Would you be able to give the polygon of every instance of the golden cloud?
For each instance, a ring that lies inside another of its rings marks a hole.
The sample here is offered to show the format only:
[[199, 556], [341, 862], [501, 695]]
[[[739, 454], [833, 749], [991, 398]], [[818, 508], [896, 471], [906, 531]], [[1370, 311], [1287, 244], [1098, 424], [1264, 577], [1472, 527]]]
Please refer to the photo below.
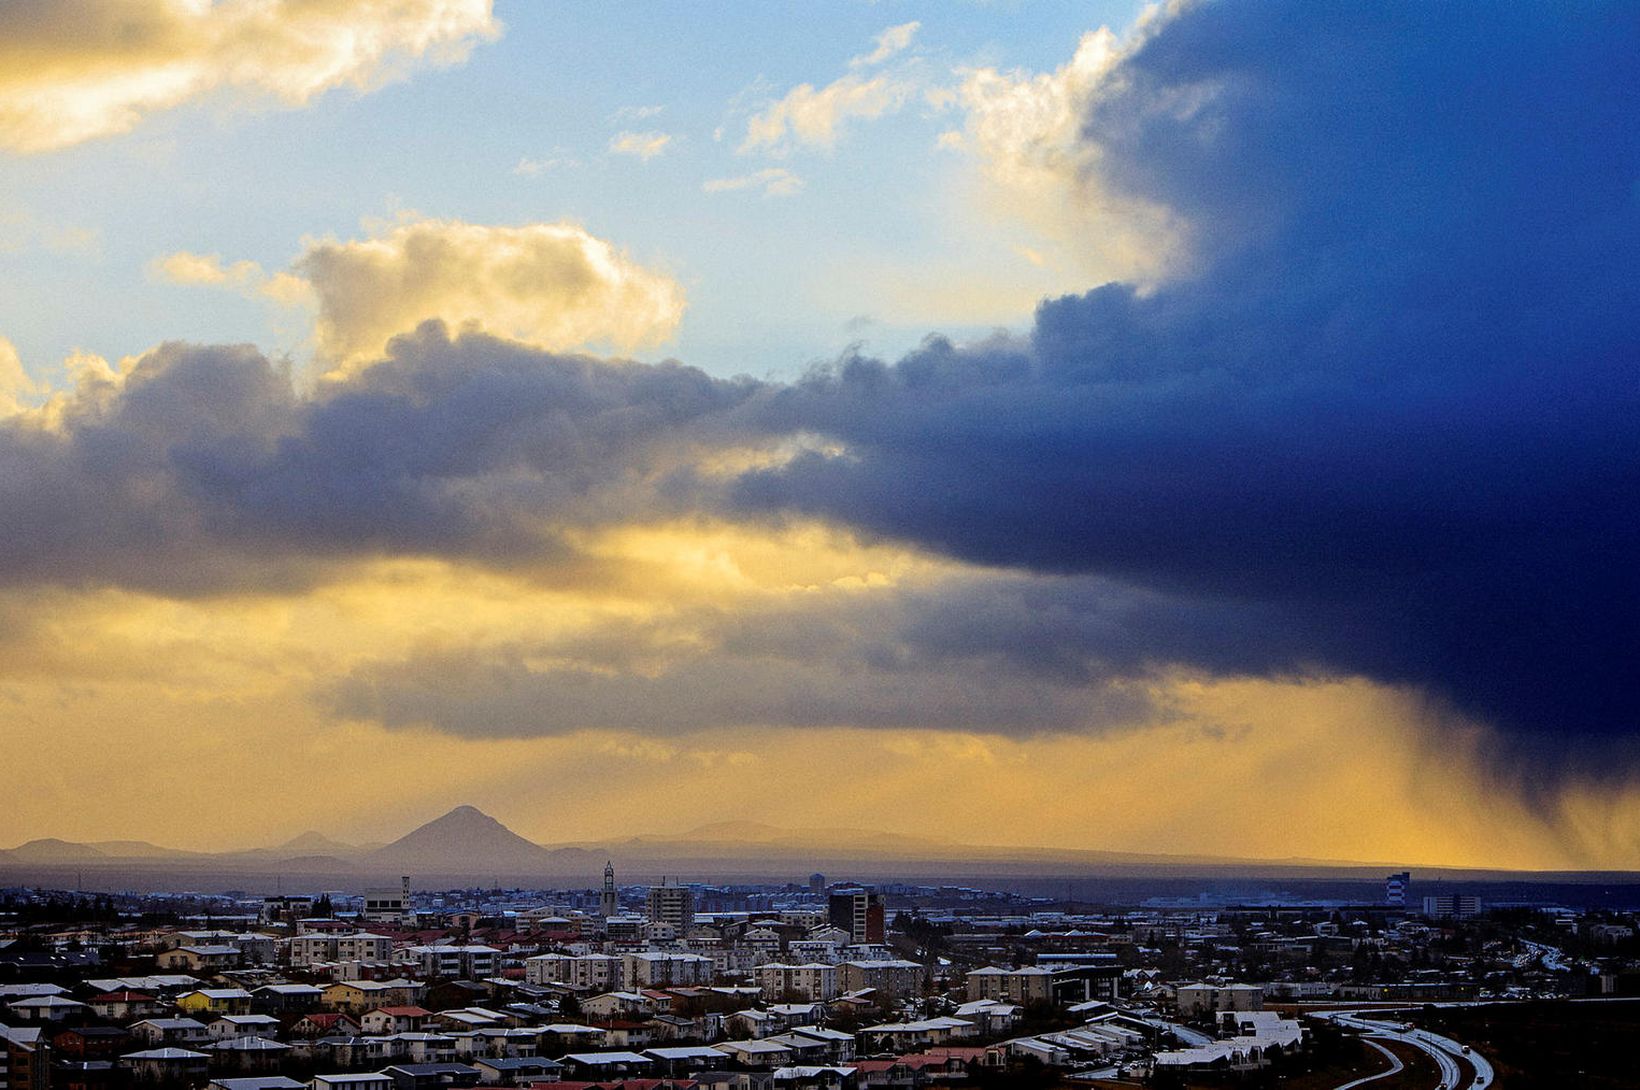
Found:
[[389, 338], [436, 318], [454, 327], [472, 326], [550, 351], [607, 345], [622, 353], [665, 341], [675, 330], [686, 306], [681, 286], [663, 274], [641, 266], [607, 242], [570, 223], [536, 223], [513, 227], [479, 225], [450, 220], [414, 219], [391, 224], [372, 237], [353, 241], [321, 240], [310, 243], [293, 268], [311, 284], [318, 301], [317, 335], [322, 356], [346, 364], [378, 355]]
[[378, 226], [368, 238], [310, 240], [289, 271], [269, 273], [253, 260], [226, 261], [219, 255], [180, 251], [157, 258], [148, 265], [151, 277], [177, 284], [216, 288], [270, 300], [284, 307], [314, 307], [317, 353], [342, 372], [380, 358], [389, 339], [435, 319], [459, 329], [475, 328], [549, 351], [609, 349], [624, 353], [663, 342], [674, 333], [686, 307], [682, 287], [667, 275], [640, 265], [611, 244], [570, 223], [538, 223], [507, 227], [409, 217]]
[[463, 61], [474, 44], [500, 34], [490, 0], [57, 0], [14, 0], [0, 6], [0, 147], [23, 153], [44, 152], [132, 130], [147, 116], [219, 92], [296, 108], [328, 90], [346, 86], [364, 92], [401, 75], [417, 64], [448, 64]]
[[25, 370], [13, 344], [6, 338], [0, 336], [0, 419], [22, 412], [32, 399], [41, 392], [40, 386]]

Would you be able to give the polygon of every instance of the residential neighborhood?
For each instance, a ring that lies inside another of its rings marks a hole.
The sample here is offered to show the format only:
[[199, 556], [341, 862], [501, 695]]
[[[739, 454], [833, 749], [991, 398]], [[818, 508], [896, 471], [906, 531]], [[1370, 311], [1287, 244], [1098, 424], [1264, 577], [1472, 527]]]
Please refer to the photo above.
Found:
[[[1380, 903], [1104, 909], [967, 887], [811, 882], [799, 885], [617, 884], [612, 864], [600, 889], [419, 891], [407, 875], [388, 922], [374, 892], [325, 891], [310, 898], [162, 894], [80, 895], [34, 889], [6, 890], [0, 906], [0, 1087], [27, 1090], [176, 1086], [220, 1090], [427, 1090], [450, 1087], [833, 1089], [965, 1085], [1187, 1085], [1179, 1080], [1244, 1078], [1316, 1063], [1352, 1028], [1343, 1019], [1391, 1006], [1640, 994], [1635, 919], [1621, 914], [1495, 910], [1430, 918], [1390, 891]], [[1487, 1084], [1478, 1063], [1469, 1062], [1463, 1088]]]

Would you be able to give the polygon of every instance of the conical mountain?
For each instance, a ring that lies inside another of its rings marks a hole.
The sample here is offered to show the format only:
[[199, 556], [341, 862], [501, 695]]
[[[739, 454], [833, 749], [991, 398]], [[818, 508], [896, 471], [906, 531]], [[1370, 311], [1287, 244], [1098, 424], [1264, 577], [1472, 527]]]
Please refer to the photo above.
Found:
[[463, 805], [368, 854], [364, 861], [371, 866], [409, 873], [425, 872], [478, 875], [537, 872], [549, 868], [556, 858], [553, 853], [513, 832], [494, 818], [471, 806]]

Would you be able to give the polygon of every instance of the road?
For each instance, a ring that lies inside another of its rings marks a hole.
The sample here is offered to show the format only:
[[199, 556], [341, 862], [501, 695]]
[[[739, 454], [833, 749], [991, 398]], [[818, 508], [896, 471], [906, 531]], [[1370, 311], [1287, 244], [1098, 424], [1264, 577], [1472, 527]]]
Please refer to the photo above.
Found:
[[[1440, 1069], [1439, 1090], [1467, 1090], [1492, 1087], [1495, 1076], [1491, 1063], [1477, 1052], [1465, 1050], [1464, 1046], [1450, 1038], [1424, 1030], [1403, 1028], [1401, 1023], [1365, 1017], [1360, 1013], [1348, 1011], [1330, 1011], [1317, 1014], [1343, 1026], [1356, 1029], [1376, 1037], [1403, 1042], [1428, 1054]], [[1473, 1074], [1466, 1080], [1459, 1059], [1472, 1066]], [[1347, 1085], [1354, 1086], [1369, 1080], [1358, 1080]]]
[[1403, 1070], [1404, 1064], [1396, 1054], [1374, 1040], [1367, 1038], [1364, 1043], [1384, 1054], [1391, 1062], [1392, 1066], [1388, 1070], [1354, 1080], [1336, 1088], [1336, 1090], [1350, 1090], [1368, 1083], [1391, 1076]]

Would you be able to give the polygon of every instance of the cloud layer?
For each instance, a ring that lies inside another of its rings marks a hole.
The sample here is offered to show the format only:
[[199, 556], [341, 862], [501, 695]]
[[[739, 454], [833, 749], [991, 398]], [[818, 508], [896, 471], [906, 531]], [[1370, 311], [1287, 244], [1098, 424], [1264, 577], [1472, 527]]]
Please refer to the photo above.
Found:
[[49, 151], [131, 130], [149, 115], [219, 92], [296, 107], [333, 88], [371, 89], [419, 63], [447, 64], [463, 60], [473, 45], [500, 33], [488, 0], [224, 0], [205, 4], [183, 0], [11, 0], [0, 7], [0, 147], [24, 153]]
[[[680, 365], [604, 362], [550, 351], [591, 340], [640, 343], [672, 328], [677, 289], [574, 228], [407, 221], [360, 242], [315, 242], [296, 266], [317, 293], [323, 350], [354, 365], [310, 391], [252, 349], [166, 345], [0, 427], [0, 504], [25, 530], [0, 537], [0, 577], [13, 585], [118, 585], [182, 596], [311, 586], [385, 557], [435, 558], [557, 587], [643, 582], [587, 545], [590, 538], [656, 522], [734, 523], [750, 534], [820, 523], [946, 566], [867, 596], [837, 590], [671, 607], [659, 590], [597, 632], [399, 648], [321, 687], [329, 709], [390, 724], [512, 736], [624, 724], [651, 708], [651, 727], [695, 731], [711, 722], [1041, 732], [1165, 719], [1178, 677], [1364, 678], [1431, 695], [1547, 757], [1597, 742], [1617, 754], [1636, 729], [1640, 641], [1640, 433], [1638, 429], [1640, 122], [1619, 91], [1640, 84], [1640, 16], [1621, 9], [1361, 9], [1296, 3], [1208, 4], [1171, 13], [1050, 96], [1053, 163], [1115, 202], [1143, 202], [1177, 230], [1181, 259], [1144, 289], [1118, 283], [1043, 304], [1031, 332], [958, 347], [937, 337], [896, 363], [853, 354], [792, 384], [718, 379]], [[207, 261], [195, 278], [255, 279]], [[999, 140], [992, 150], [1036, 156], [1035, 142]]]

